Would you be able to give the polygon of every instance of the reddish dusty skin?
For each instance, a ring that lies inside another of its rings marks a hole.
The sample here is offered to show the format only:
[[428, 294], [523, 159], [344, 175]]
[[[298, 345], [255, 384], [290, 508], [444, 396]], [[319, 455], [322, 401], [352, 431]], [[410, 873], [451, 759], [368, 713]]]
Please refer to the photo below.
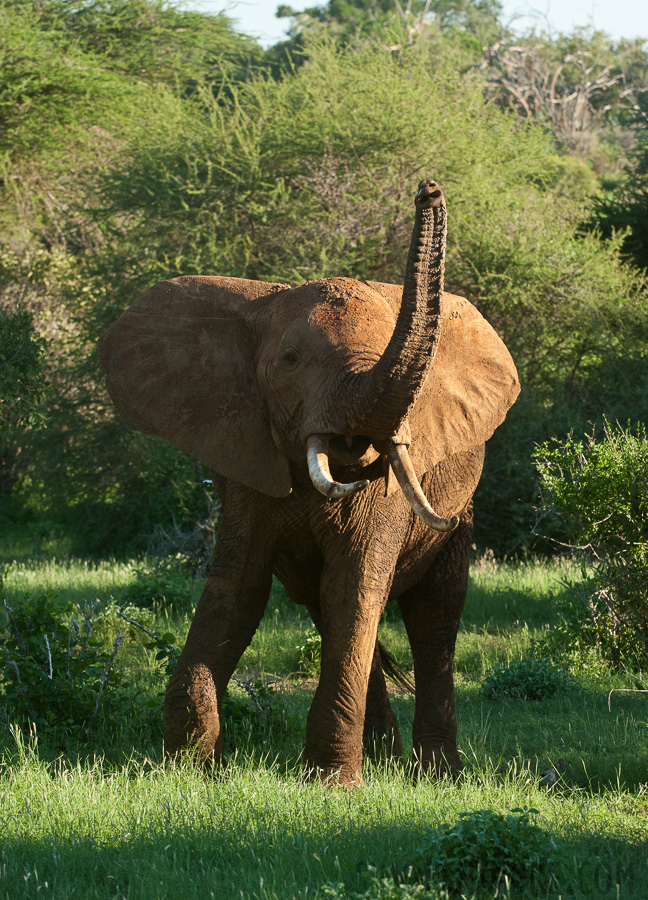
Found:
[[[472, 497], [482, 470], [484, 443], [503, 420], [519, 389], [514, 363], [494, 331], [467, 300], [443, 293], [445, 206], [440, 188], [428, 178], [420, 184], [404, 288], [338, 277], [297, 287], [241, 279], [189, 276], [157, 284], [102, 337], [100, 349], [109, 391], [118, 409], [136, 429], [163, 436], [213, 469], [224, 512], [213, 566], [165, 701], [165, 753], [194, 748], [205, 761], [218, 761], [224, 750], [218, 707], [229, 679], [262, 618], [274, 572], [294, 600], [306, 605], [322, 637], [322, 673], [307, 721], [304, 761], [311, 772], [332, 783], [351, 785], [361, 781], [363, 735], [383, 740], [397, 755], [403, 748], [380, 666], [376, 638], [379, 617], [390, 597], [399, 603], [412, 648], [416, 689], [414, 748], [419, 767], [437, 772], [459, 770], [452, 670], [456, 636], [465, 597], [472, 526]], [[415, 515], [393, 476], [386, 481], [385, 455], [392, 442], [405, 443], [424, 494], [438, 517], [460, 517], [457, 529], [443, 533], [431, 529]], [[328, 436], [332, 478], [342, 483], [369, 480], [367, 488], [338, 500], [328, 500], [310, 483], [305, 448], [311, 435]]]

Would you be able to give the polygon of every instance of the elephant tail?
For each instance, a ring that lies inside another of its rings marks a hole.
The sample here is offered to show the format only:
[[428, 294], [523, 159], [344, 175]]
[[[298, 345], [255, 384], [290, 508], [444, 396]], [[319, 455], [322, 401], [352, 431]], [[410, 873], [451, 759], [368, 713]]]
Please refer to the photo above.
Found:
[[379, 640], [378, 647], [381, 665], [384, 673], [394, 684], [402, 690], [414, 694], [415, 688], [414, 683], [404, 666], [403, 667]]

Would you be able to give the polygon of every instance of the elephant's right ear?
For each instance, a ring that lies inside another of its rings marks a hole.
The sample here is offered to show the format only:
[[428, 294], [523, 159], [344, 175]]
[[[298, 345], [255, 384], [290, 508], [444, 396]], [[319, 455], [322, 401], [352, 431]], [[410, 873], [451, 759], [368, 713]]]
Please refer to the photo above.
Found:
[[288, 462], [275, 445], [261, 407], [255, 371], [255, 344], [252, 333], [242, 317], [270, 295], [290, 286], [235, 278], [185, 276], [157, 284], [127, 310], [100, 339], [99, 351], [109, 393], [117, 409], [132, 427], [164, 438], [214, 471], [273, 497], [286, 496], [292, 489]]

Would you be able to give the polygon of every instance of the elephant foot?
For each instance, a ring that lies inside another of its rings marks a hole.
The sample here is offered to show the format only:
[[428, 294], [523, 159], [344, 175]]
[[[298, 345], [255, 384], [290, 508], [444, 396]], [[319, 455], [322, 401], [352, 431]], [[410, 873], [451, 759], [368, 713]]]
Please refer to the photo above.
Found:
[[305, 754], [304, 761], [307, 777], [310, 781], [319, 781], [329, 787], [351, 789], [361, 786], [364, 782], [361, 774], [362, 764], [361, 758], [357, 763], [345, 763], [337, 765], [319, 765], [311, 760]]
[[215, 688], [210, 670], [200, 663], [179, 674], [175, 674], [166, 692], [164, 707], [164, 752], [167, 759], [190, 758], [201, 765], [211, 769], [221, 764], [224, 747], [224, 741], [218, 714]]
[[414, 757], [414, 769], [417, 776], [423, 775], [438, 778], [447, 778], [456, 779], [462, 773], [463, 769], [456, 746], [442, 745], [436, 747], [426, 748], [421, 747], [415, 748]]

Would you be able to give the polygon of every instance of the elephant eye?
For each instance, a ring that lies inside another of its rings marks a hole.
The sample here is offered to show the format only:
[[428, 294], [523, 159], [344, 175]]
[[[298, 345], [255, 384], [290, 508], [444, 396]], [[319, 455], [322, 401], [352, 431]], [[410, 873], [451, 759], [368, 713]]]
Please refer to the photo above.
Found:
[[298, 352], [293, 348], [288, 348], [281, 354], [281, 361], [285, 364], [289, 366], [295, 366], [300, 360], [300, 356]]

